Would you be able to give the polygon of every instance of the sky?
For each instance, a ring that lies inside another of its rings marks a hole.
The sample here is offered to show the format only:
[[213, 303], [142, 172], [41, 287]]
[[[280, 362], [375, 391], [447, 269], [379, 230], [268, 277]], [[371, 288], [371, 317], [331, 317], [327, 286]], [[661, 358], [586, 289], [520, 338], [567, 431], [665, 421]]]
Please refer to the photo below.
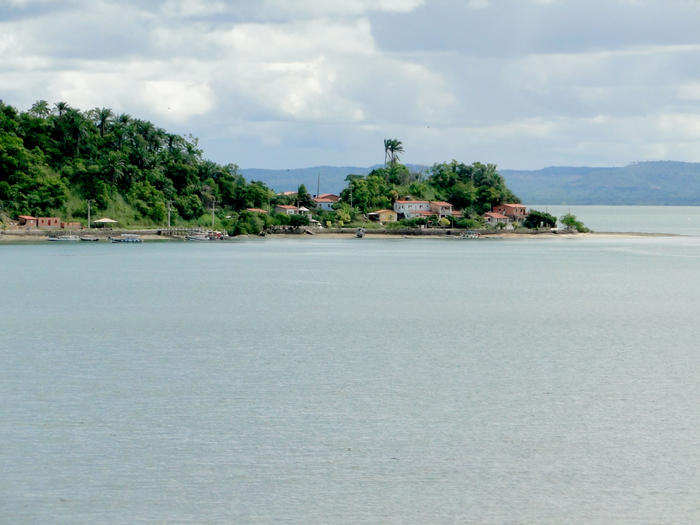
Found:
[[198, 137], [206, 158], [247, 168], [292, 168], [322, 165], [363, 166], [384, 162], [383, 138], [396, 138], [404, 142], [403, 162], [428, 165], [448, 160], [491, 162], [508, 169], [536, 169], [551, 165], [604, 166], [647, 160], [700, 161], [700, 0], [149, 0], [0, 0], [0, 100], [26, 111], [36, 100], [64, 101], [81, 110], [103, 107], [149, 120], [169, 131]]

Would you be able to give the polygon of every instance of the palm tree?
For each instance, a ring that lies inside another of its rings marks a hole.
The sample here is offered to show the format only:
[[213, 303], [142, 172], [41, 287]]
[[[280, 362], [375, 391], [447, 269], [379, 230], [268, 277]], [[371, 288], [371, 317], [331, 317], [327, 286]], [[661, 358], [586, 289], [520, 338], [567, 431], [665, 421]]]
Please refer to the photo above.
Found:
[[49, 103], [45, 100], [39, 100], [33, 104], [30, 110], [30, 113], [37, 117], [42, 118], [46, 118], [50, 114]]
[[70, 107], [66, 102], [61, 101], [54, 104], [56, 111], [57, 109], [58, 115], [59, 117], [63, 115]]
[[104, 131], [106, 126], [112, 119], [114, 115], [111, 109], [102, 107], [104, 108], [95, 108], [90, 112], [93, 119], [100, 132], [100, 136], [104, 138]]
[[399, 158], [398, 154], [404, 152], [402, 142], [397, 139], [384, 139], [385, 155], [385, 165], [388, 157], [390, 165], [394, 165], [398, 162]]

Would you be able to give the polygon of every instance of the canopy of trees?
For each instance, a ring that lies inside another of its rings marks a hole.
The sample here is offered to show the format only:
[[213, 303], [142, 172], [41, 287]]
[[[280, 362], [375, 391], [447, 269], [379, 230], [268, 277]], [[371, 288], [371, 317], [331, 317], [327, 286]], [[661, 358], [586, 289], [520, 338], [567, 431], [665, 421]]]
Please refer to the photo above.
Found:
[[267, 207], [275, 194], [261, 182], [246, 182], [235, 164], [222, 165], [203, 159], [196, 138], [171, 134], [149, 122], [125, 114], [115, 115], [110, 108], [96, 108], [85, 113], [61, 101], [52, 106], [45, 101], [38, 101], [26, 113], [0, 102], [0, 204], [6, 214], [15, 217], [19, 214], [45, 215], [52, 213], [68, 218], [86, 216], [86, 199], [92, 200], [94, 210], [109, 210], [121, 223], [162, 224], [170, 203], [173, 219], [196, 220], [214, 205], [224, 213], [252, 207]]
[[500, 202], [519, 202], [493, 164], [451, 162], [435, 164], [424, 173], [412, 172], [398, 160], [405, 148], [398, 139], [384, 139], [385, 165], [364, 176], [348, 175], [347, 185], [333, 211], [315, 209], [315, 202], [303, 184], [294, 195], [276, 195], [262, 182], [247, 182], [234, 164], [220, 165], [203, 158], [196, 137], [171, 134], [149, 122], [104, 108], [81, 111], [64, 102], [51, 104], [42, 100], [22, 112], [0, 101], [0, 213], [15, 219], [19, 214], [59, 215], [66, 220], [86, 218], [88, 200], [94, 213], [105, 213], [118, 220], [121, 225], [164, 225], [169, 211], [172, 224], [212, 224], [212, 212], [217, 226], [239, 233], [255, 233], [273, 221], [279, 224], [304, 223], [301, 219], [246, 212], [247, 208], [272, 209], [275, 204], [293, 204], [314, 210], [314, 217], [322, 223], [346, 224], [369, 212], [382, 208], [391, 208], [396, 200], [406, 198], [448, 201], [464, 212], [465, 221], [474, 219]]

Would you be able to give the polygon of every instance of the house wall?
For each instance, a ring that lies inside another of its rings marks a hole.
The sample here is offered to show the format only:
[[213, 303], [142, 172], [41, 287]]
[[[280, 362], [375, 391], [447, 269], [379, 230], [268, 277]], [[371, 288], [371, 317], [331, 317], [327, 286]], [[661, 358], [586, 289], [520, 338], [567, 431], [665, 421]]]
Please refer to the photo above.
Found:
[[60, 218], [56, 217], [38, 217], [38, 228], [60, 228], [61, 224]]
[[514, 220], [523, 220], [527, 217], [527, 212], [526, 207], [522, 206], [507, 206], [502, 204], [500, 205], [494, 206], [493, 211], [505, 215]]

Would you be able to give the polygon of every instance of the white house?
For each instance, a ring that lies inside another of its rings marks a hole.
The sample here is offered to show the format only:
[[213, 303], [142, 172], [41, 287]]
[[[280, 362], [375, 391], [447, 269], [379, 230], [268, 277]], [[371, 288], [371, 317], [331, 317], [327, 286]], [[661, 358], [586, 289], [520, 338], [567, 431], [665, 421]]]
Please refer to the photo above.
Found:
[[418, 212], [430, 212], [431, 210], [429, 201], [413, 200], [396, 200], [393, 206], [394, 211], [398, 214], [399, 218], [410, 218], [415, 216], [424, 215]]
[[313, 199], [315, 203], [317, 208], [323, 210], [328, 211], [332, 211], [333, 209], [332, 207], [335, 202], [338, 202], [328, 198], [324, 198], [318, 197]]

